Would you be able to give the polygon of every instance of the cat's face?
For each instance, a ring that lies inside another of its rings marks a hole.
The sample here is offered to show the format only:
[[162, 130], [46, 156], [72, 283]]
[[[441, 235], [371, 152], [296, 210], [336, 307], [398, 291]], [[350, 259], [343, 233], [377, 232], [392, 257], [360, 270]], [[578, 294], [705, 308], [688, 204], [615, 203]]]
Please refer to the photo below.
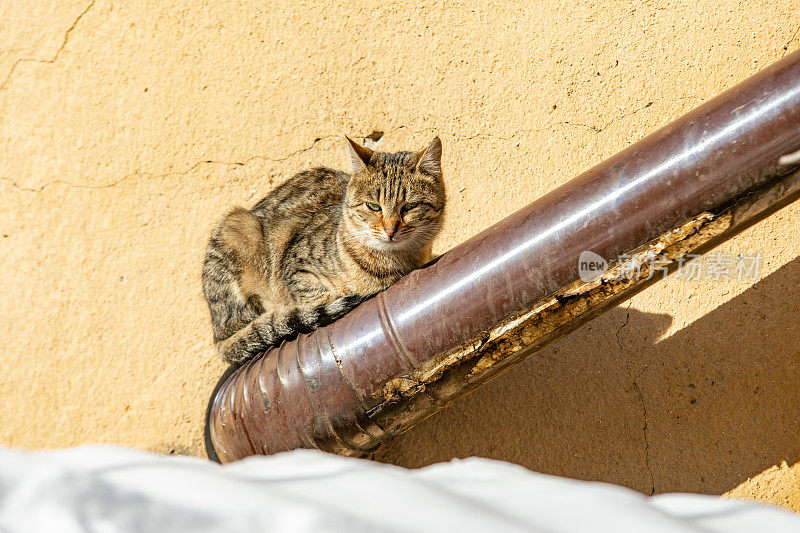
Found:
[[365, 246], [384, 251], [400, 251], [423, 247], [430, 243], [440, 230], [445, 203], [445, 192], [441, 169], [441, 143], [437, 136], [422, 152], [401, 152], [393, 154], [374, 152], [349, 140], [353, 165], [353, 174], [348, 186], [345, 201], [346, 238], [355, 239]]

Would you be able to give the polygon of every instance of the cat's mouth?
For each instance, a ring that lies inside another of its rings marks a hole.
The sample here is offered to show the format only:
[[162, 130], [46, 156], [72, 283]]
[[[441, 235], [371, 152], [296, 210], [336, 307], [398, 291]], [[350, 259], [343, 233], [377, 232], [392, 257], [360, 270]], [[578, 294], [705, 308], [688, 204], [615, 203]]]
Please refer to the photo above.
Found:
[[375, 236], [373, 240], [378, 246], [376, 247], [383, 249], [395, 249], [403, 247], [408, 244], [409, 240], [408, 236], [402, 235], [395, 235], [392, 237], [385, 235]]

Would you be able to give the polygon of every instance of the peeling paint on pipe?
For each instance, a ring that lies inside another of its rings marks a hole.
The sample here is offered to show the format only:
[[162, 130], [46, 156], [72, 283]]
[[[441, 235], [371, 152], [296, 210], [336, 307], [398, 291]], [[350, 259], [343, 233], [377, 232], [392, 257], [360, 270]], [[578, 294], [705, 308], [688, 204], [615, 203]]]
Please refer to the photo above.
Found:
[[[800, 195], [800, 178], [781, 158], [800, 149], [800, 52], [796, 52], [564, 185], [448, 252], [432, 265], [412, 273], [332, 325], [281, 345], [234, 371], [213, 395], [207, 423], [213, 453], [223, 462], [298, 448], [316, 448], [345, 455], [364, 455], [520, 360], [643, 289], [658, 278], [628, 279], [615, 275], [632, 265], [646, 273], [651, 254], [667, 254], [673, 270], [686, 252], [705, 252]], [[612, 269], [590, 284], [579, 281], [578, 256], [589, 249], [612, 263]], [[631, 256], [626, 262], [614, 262], [622, 253]]]

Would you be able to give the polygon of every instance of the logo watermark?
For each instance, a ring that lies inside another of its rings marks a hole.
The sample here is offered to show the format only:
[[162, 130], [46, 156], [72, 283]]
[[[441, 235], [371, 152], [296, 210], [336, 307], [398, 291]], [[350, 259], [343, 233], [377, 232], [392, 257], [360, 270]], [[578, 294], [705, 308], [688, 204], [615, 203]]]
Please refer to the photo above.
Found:
[[585, 282], [591, 282], [601, 277], [608, 269], [608, 263], [603, 257], [591, 251], [583, 251], [579, 257], [579, 275], [581, 280]]
[[[624, 254], [617, 257], [615, 269], [610, 279], [647, 280], [659, 275], [666, 279], [671, 266], [678, 269], [672, 278], [685, 281], [723, 281], [754, 282], [760, 279], [762, 257], [760, 253], [739, 254], [721, 253], [705, 254], [687, 254], [671, 260], [666, 254], [654, 254], [643, 257], [636, 257]], [[602, 256], [590, 251], [585, 251], [580, 254], [578, 262], [578, 271], [581, 280], [588, 283], [602, 277], [609, 269], [610, 265]]]

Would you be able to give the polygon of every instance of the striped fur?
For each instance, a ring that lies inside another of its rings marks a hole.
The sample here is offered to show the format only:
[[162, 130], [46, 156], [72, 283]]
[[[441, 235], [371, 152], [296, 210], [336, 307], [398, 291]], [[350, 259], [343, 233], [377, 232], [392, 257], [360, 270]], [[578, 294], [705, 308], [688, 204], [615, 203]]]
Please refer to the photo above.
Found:
[[203, 290], [210, 309], [214, 339], [223, 360], [233, 364], [241, 364], [272, 346], [335, 321], [371, 295], [386, 288], [402, 276], [431, 260], [431, 242], [440, 230], [445, 203], [445, 194], [441, 171], [441, 143], [437, 137], [424, 151], [391, 154], [374, 152], [347, 139], [352, 164], [350, 174], [322, 167], [299, 173], [274, 190], [251, 209], [236, 208], [224, 216], [211, 235], [203, 269]]

